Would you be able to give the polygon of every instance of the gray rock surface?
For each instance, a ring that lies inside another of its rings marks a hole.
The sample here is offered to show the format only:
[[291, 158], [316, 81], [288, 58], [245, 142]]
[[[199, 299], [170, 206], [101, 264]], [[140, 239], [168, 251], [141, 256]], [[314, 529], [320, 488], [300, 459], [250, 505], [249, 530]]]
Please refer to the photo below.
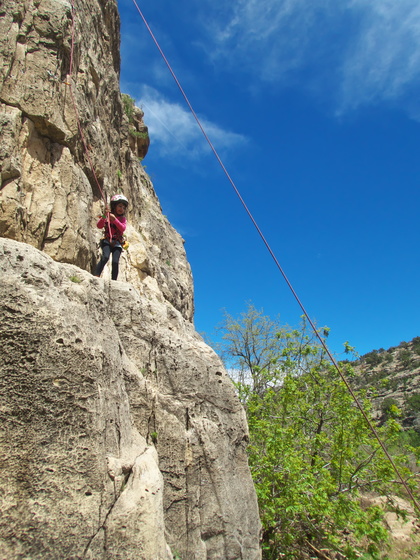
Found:
[[247, 429], [243, 410], [217, 357], [171, 303], [148, 299], [128, 283], [100, 280], [72, 265], [60, 264], [33, 247], [0, 238], [1, 367], [1, 491], [0, 558], [59, 559], [68, 558], [117, 559], [122, 558], [155, 560], [167, 557], [167, 542], [183, 559], [259, 559], [258, 540], [259, 523], [254, 489], [250, 477], [246, 458]]

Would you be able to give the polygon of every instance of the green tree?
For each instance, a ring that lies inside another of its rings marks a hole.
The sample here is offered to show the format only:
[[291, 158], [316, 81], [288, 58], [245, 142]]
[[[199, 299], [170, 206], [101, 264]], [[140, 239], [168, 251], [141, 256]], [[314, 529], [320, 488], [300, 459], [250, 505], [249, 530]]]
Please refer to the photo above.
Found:
[[[223, 333], [222, 338], [223, 342], [218, 349], [233, 380], [236, 384], [240, 398], [244, 404], [249, 394], [263, 395], [267, 388], [279, 384], [288, 371], [297, 372], [307, 371], [311, 367], [322, 362], [325, 354], [314, 346], [314, 335], [307, 327], [306, 321], [302, 317], [302, 324], [298, 330], [281, 324], [279, 317], [272, 319], [249, 303], [246, 312], [241, 313], [236, 319], [225, 311], [223, 322], [219, 329]], [[329, 329], [325, 327], [321, 330], [326, 338]]]
[[[384, 457], [377, 441], [370, 431], [337, 371], [326, 362], [324, 349], [308, 331], [304, 321], [299, 330], [280, 326], [279, 321], [272, 321], [251, 305], [237, 320], [226, 314], [224, 326], [225, 356], [228, 365], [237, 364], [235, 383], [247, 413], [250, 435], [249, 462], [257, 493], [263, 527], [263, 557], [268, 560], [304, 558], [320, 549], [340, 552], [346, 559], [358, 558], [363, 551], [374, 558], [379, 544], [385, 540], [387, 533], [382, 521], [382, 511], [376, 507], [362, 508], [360, 498], [360, 492], [374, 491], [384, 495], [392, 495], [394, 473], [391, 465]], [[395, 419], [391, 418], [379, 429], [382, 437], [389, 445], [397, 440], [401, 429]], [[359, 396], [368, 415], [371, 405], [361, 392]], [[406, 460], [405, 455], [393, 458], [403, 470]], [[347, 375], [352, 376], [351, 365], [346, 363]], [[328, 329], [320, 329], [323, 336], [328, 334]]]

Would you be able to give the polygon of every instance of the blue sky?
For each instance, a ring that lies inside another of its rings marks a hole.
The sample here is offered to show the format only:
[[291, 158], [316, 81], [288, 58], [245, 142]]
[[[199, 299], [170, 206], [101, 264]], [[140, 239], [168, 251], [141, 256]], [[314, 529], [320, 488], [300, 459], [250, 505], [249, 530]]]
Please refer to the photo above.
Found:
[[[330, 326], [329, 348], [340, 358], [346, 340], [362, 355], [372, 349], [387, 348], [420, 335], [419, 261], [420, 157], [420, 10], [419, 0], [235, 0], [185, 0], [181, 3], [151, 0], [137, 2], [222, 160], [311, 318], [320, 326]], [[147, 30], [132, 0], [118, 0], [122, 20], [121, 69], [121, 91], [130, 94], [144, 111], [152, 143], [144, 162], [162, 205], [163, 211], [183, 237], [194, 277], [197, 330], [211, 336], [222, 319], [222, 308], [235, 316], [246, 309], [247, 302], [292, 326], [299, 324], [300, 309], [202, 135]]]

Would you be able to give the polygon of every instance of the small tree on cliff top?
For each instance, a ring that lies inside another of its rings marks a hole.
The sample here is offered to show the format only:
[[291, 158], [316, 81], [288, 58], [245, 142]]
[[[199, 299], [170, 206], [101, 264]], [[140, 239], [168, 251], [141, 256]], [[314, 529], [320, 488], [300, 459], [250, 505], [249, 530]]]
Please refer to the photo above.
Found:
[[[383, 542], [387, 535], [379, 507], [361, 507], [360, 492], [374, 491], [386, 496], [396, 492], [392, 482], [394, 475], [391, 465], [384, 458], [377, 442], [371, 433], [336, 370], [326, 362], [323, 349], [309, 332], [304, 321], [300, 329], [291, 329], [269, 319], [251, 305], [237, 320], [226, 314], [223, 327], [224, 357], [237, 373], [234, 381], [247, 413], [250, 433], [249, 462], [257, 493], [263, 527], [263, 557], [268, 560], [306, 558], [321, 548], [348, 559], [377, 557], [378, 543]], [[400, 426], [391, 418], [380, 430], [382, 438], [389, 444], [399, 438]], [[407, 475], [406, 456], [396, 456], [394, 460]], [[361, 392], [360, 397], [368, 414], [371, 407]], [[323, 336], [328, 336], [328, 329], [322, 329]], [[347, 365], [347, 374], [352, 375], [351, 368]]]

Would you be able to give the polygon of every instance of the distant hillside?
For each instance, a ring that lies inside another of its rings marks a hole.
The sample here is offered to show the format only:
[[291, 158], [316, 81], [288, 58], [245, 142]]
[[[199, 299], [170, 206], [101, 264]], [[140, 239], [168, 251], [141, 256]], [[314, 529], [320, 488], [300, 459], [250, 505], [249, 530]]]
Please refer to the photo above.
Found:
[[385, 349], [374, 350], [362, 356], [352, 363], [356, 372], [355, 383], [359, 388], [366, 387], [374, 405], [378, 422], [381, 423], [391, 416], [397, 417], [406, 430], [414, 431], [413, 435], [417, 445], [420, 445], [420, 337], [416, 337], [410, 342], [401, 342], [398, 346]]

